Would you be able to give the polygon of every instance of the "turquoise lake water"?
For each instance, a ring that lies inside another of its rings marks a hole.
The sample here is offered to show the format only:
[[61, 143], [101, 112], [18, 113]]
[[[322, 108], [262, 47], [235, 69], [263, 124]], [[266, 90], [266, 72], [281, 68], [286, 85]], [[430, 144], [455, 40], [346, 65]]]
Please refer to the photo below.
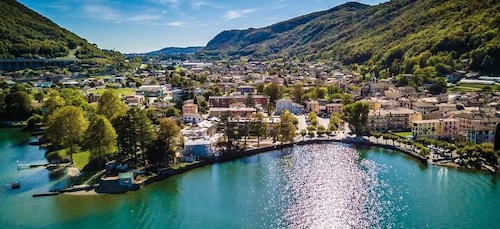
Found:
[[[22, 163], [45, 163], [44, 151], [27, 143], [35, 139], [17, 129], [5, 128], [0, 130], [0, 152], [3, 156], [0, 162], [0, 184], [5, 185], [0, 193], [0, 216], [1, 228], [389, 228], [500, 228], [500, 186], [498, 176], [483, 172], [454, 169], [422, 164], [403, 154], [394, 151], [376, 148], [356, 148], [350, 145], [332, 144], [297, 146], [290, 150], [270, 152], [230, 162], [203, 167], [150, 185], [139, 191], [120, 195], [76, 196], [63, 195], [33, 199], [32, 194], [48, 191], [52, 188], [66, 186], [65, 178], [51, 179], [47, 170], [40, 168], [17, 170], [16, 160]], [[6, 185], [14, 181], [20, 181], [21, 189], [11, 190]]]

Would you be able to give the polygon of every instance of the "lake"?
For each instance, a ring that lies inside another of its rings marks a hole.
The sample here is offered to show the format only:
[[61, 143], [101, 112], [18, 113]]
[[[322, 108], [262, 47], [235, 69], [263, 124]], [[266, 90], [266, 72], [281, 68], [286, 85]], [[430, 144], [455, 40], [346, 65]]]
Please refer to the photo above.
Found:
[[[358, 147], [336, 143], [296, 146], [292, 150], [274, 151], [229, 162], [206, 166], [147, 186], [140, 191], [117, 195], [82, 196], [64, 195], [36, 198], [31, 194], [45, 192], [55, 187], [67, 186], [66, 178], [52, 179], [45, 168], [18, 170], [16, 163], [45, 163], [44, 150], [27, 144], [35, 139], [19, 129], [3, 128], [0, 132], [0, 151], [3, 157], [0, 161], [0, 183], [4, 185], [0, 195], [2, 205], [0, 219], [2, 228], [207, 228], [399, 228], [478, 228], [499, 228], [500, 192], [498, 176], [483, 172], [424, 165], [408, 156], [395, 151], [377, 148]], [[8, 189], [7, 184], [18, 180], [22, 187], [17, 190]]]

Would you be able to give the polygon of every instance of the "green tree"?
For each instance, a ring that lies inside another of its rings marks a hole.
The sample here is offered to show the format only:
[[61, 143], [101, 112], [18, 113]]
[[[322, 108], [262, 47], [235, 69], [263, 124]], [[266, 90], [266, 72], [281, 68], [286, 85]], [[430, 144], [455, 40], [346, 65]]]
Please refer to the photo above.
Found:
[[114, 128], [106, 117], [102, 115], [95, 115], [90, 122], [90, 124], [85, 134], [85, 145], [90, 151], [93, 158], [102, 159], [106, 155], [112, 153], [116, 146], [117, 140], [117, 136], [116, 132]]
[[59, 91], [53, 89], [49, 89], [47, 93], [47, 98], [44, 102], [42, 110], [42, 112], [45, 117], [49, 117], [54, 111], [64, 106], [65, 104], [65, 100], [60, 96]]
[[155, 134], [153, 130], [153, 126], [145, 111], [136, 108], [132, 108], [127, 111], [124, 115], [117, 117], [113, 123], [113, 127], [114, 126], [118, 135], [117, 141], [120, 152], [124, 153], [134, 158], [135, 162], [138, 162], [138, 151], [145, 152], [145, 150], [149, 145], [155, 138]]
[[48, 121], [46, 127], [45, 133], [47, 137], [51, 142], [51, 144], [61, 146], [65, 148], [69, 148], [69, 152], [71, 159], [72, 164], [73, 160], [72, 154], [78, 146], [82, 141], [86, 130], [88, 126], [88, 121], [85, 119], [83, 110], [81, 108], [73, 106], [66, 106], [55, 111], [49, 116]]
[[64, 88], [60, 90], [60, 95], [64, 100], [66, 105], [68, 105], [80, 107], [85, 110], [87, 110], [89, 105], [84, 96], [82, 92], [76, 89], [72, 88]]
[[333, 112], [330, 116], [328, 130], [333, 131], [337, 131], [340, 125], [341, 120], [341, 116], [340, 113], [336, 112]]
[[11, 91], [4, 97], [4, 116], [6, 120], [15, 121], [22, 121], [27, 119], [31, 116], [33, 112], [33, 108], [31, 104], [31, 100], [29, 95], [23, 91]]
[[354, 100], [351, 94], [347, 93], [345, 93], [342, 95], [341, 102], [344, 106], [345, 105], [353, 103]]
[[251, 119], [251, 123], [249, 125], [249, 129], [251, 134], [255, 136], [257, 136], [258, 146], [260, 146], [260, 138], [262, 137], [266, 137], [268, 129], [268, 125], [265, 121], [264, 123], [264, 116], [261, 112], [254, 114]]
[[285, 110], [280, 116], [279, 135], [281, 143], [286, 141], [289, 142], [293, 142], [294, 138], [296, 135], [297, 128], [295, 124], [294, 123], [296, 118], [287, 110]]
[[356, 134], [358, 135], [362, 135], [365, 126], [368, 119], [368, 114], [370, 109], [370, 105], [367, 103], [358, 101], [351, 104], [345, 105], [343, 108], [343, 117], [342, 119], [346, 121], [350, 124], [354, 126]]
[[284, 87], [279, 85], [275, 82], [271, 82], [273, 83], [268, 84], [264, 87], [263, 94], [269, 96], [270, 98], [270, 103], [274, 105], [276, 100], [282, 98], [284, 94]]
[[100, 114], [104, 115], [106, 118], [112, 122], [118, 117], [126, 113], [127, 111], [127, 105], [122, 101], [121, 100], [119, 96], [115, 90], [107, 89], [109, 90], [104, 91], [102, 95], [100, 97], [98, 101], [97, 113]]
[[300, 104], [302, 103], [302, 96], [304, 95], [305, 91], [303, 87], [302, 83], [298, 83], [300, 84], [294, 84], [293, 87], [292, 91], [293, 101]]
[[169, 118], [164, 118], [160, 120], [159, 129], [157, 137], [153, 143], [146, 152], [149, 163], [156, 164], [171, 163], [175, 162], [176, 153], [183, 144], [183, 139], [180, 133], [181, 128], [177, 124], [175, 121]]

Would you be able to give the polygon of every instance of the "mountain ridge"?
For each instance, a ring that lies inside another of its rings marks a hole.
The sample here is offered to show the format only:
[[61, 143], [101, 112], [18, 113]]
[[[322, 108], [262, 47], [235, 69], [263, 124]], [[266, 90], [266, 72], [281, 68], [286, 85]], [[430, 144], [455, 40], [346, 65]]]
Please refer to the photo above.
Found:
[[316, 12], [257, 29], [233, 30], [224, 31], [215, 36], [199, 54], [203, 56], [228, 58], [249, 57], [256, 59], [270, 59], [282, 57], [302, 57], [309, 59], [333, 58], [348, 64], [356, 63], [360, 64], [377, 65], [381, 68], [401, 68], [398, 72], [411, 72], [414, 62], [421, 54], [427, 60], [433, 56], [438, 62], [452, 68], [467, 60], [471, 69], [490, 71], [497, 71], [500, 64], [500, 37], [498, 31], [500, 27], [500, 5], [497, 0], [471, 0], [393, 0], [373, 6], [350, 2], [325, 11]]
[[80, 59], [103, 58], [107, 58], [116, 54], [114, 51], [102, 50], [98, 48], [96, 44], [91, 44], [86, 40], [71, 32], [61, 27], [49, 19], [14, 0], [0, 0], [0, 15], [2, 15], [2, 20], [0, 20], [0, 59], [29, 58], [62, 58], [67, 57], [73, 54]]

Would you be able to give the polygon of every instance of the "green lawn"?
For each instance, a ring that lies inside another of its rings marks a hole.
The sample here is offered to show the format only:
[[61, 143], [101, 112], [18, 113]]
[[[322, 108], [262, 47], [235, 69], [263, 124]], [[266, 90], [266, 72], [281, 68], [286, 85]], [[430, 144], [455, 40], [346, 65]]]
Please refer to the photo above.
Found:
[[[135, 91], [137, 91], [133, 88], [120, 88], [116, 89], [112, 89], [110, 90], [115, 90], [119, 93], [118, 94], [126, 96], [129, 95], [135, 95]], [[106, 90], [108, 90], [108, 88], [100, 88], [92, 91], [92, 93], [100, 95], [101, 94]]]
[[73, 160], [76, 167], [80, 170], [81, 170], [89, 163], [90, 159], [90, 152], [88, 151], [84, 151], [76, 154], [73, 154]]
[[405, 138], [412, 136], [412, 132], [394, 132], [394, 134], [399, 136]]
[[[79, 153], [73, 154], [73, 161], [75, 166], [81, 170], [89, 163], [90, 159], [90, 153], [88, 150]], [[68, 149], [60, 149], [62, 150], [55, 151], [48, 154], [48, 157], [57, 158], [55, 157], [61, 158], [59, 159], [65, 158], [69, 159], [69, 156], [67, 154]]]

